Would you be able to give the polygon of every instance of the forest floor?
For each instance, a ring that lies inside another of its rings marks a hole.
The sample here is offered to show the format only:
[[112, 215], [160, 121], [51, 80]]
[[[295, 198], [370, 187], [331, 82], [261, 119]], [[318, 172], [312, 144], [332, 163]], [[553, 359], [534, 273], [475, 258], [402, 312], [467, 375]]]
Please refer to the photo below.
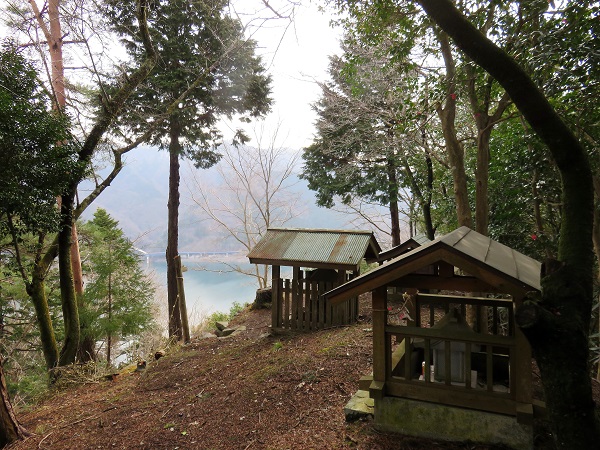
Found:
[[[53, 394], [30, 410], [18, 412], [19, 420], [31, 434], [27, 439], [10, 446], [11, 450], [36, 449], [293, 449], [450, 449], [491, 450], [504, 448], [470, 443], [451, 443], [377, 432], [369, 419], [346, 423], [343, 408], [358, 388], [358, 379], [372, 371], [372, 335], [369, 300], [362, 297], [360, 321], [355, 325], [311, 333], [282, 336], [269, 336], [270, 310], [245, 310], [231, 323], [246, 326], [246, 331], [227, 338], [199, 338], [157, 360], [149, 361], [145, 371], [123, 373], [112, 379], [104, 379], [69, 387]], [[536, 426], [536, 448], [548, 448], [548, 435], [543, 426]], [[595, 400], [600, 401], [600, 386], [594, 381]]]

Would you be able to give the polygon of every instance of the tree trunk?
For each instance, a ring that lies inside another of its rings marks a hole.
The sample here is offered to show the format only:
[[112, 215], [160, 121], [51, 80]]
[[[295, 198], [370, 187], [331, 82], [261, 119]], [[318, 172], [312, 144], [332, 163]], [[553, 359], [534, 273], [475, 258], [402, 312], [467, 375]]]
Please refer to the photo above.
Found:
[[181, 316], [178, 299], [176, 259], [178, 255], [178, 221], [180, 170], [180, 154], [179, 137], [181, 132], [179, 123], [176, 116], [172, 116], [170, 124], [170, 134], [169, 153], [170, 159], [169, 182], [168, 213], [168, 239], [166, 252], [167, 274], [168, 310], [169, 318], [169, 337], [175, 337], [179, 340], [183, 339]]
[[591, 168], [584, 149], [525, 71], [509, 56], [481, 34], [454, 6], [450, 0], [418, 0], [430, 17], [451, 36], [464, 52], [487, 71], [501, 84], [537, 134], [548, 147], [561, 174], [563, 210], [559, 245], [558, 262], [549, 262], [543, 272], [541, 300], [528, 302], [517, 310], [517, 324], [528, 338], [539, 366], [546, 399], [547, 410], [557, 446], [562, 449], [587, 448], [594, 442], [600, 442], [600, 426], [595, 415], [595, 407], [592, 395], [589, 361], [588, 337], [593, 299], [593, 253], [591, 249], [594, 199]]
[[[405, 159], [404, 164], [405, 172], [410, 182], [411, 189], [422, 212], [427, 237], [432, 240], [435, 238], [435, 229], [433, 225], [431, 206], [433, 183], [433, 167], [431, 159], [428, 153], [426, 153], [427, 176], [426, 195], [424, 195], [407, 161]], [[411, 217], [410, 225], [410, 236], [414, 237], [413, 223], [417, 219]], [[411, 209], [411, 216], [413, 215], [412, 212], [412, 206]]]
[[80, 344], [78, 348], [77, 359], [80, 362], [95, 361], [96, 359], [94, 338], [91, 333], [90, 325], [87, 321], [87, 315], [82, 313], [86, 309], [82, 270], [80, 252], [78, 242], [78, 235], [75, 221], [72, 226], [71, 264], [72, 268], [75, 293], [77, 300], [80, 322]]
[[182, 334], [184, 343], [188, 344], [190, 341], [190, 334], [187, 311], [187, 306], [185, 296], [184, 280], [183, 275], [183, 271], [181, 259], [179, 255], [175, 258], [176, 264], [177, 283], [178, 291], [178, 303], [181, 315]]
[[52, 323], [47, 300], [46, 295], [44, 279], [45, 275], [45, 268], [40, 263], [36, 262], [33, 269], [32, 282], [27, 284], [27, 294], [31, 297], [36, 313], [36, 318], [40, 334], [40, 339], [47, 369], [51, 369], [57, 366], [59, 357], [58, 347]]
[[475, 176], [476, 191], [475, 202], [475, 223], [476, 231], [486, 236], [488, 235], [489, 217], [489, 204], [488, 197], [489, 175], [490, 153], [489, 142], [492, 129], [491, 126], [487, 126], [478, 130], [476, 167]]
[[467, 90], [472, 113], [477, 127], [477, 152], [475, 176], [475, 230], [484, 235], [488, 236], [489, 220], [489, 200], [488, 195], [490, 155], [490, 139], [494, 126], [499, 122], [510, 103], [510, 97], [505, 92], [498, 101], [495, 111], [490, 115], [493, 85], [497, 82], [489, 75], [483, 87], [483, 94], [479, 95], [476, 87], [477, 74], [472, 65], [467, 65], [465, 69], [468, 74]]
[[426, 234], [429, 240], [435, 240], [435, 229], [432, 218], [431, 209], [434, 176], [432, 160], [428, 152], [426, 154], [427, 176], [427, 183], [426, 187], [427, 191], [422, 206], [423, 214], [425, 225]]
[[1, 401], [0, 408], [0, 449], [18, 440], [24, 439], [28, 434], [18, 421], [12, 407], [9, 397], [5, 379], [2, 367], [2, 359], [0, 355], [0, 397]]
[[60, 353], [59, 366], [67, 365], [75, 362], [79, 346], [80, 332], [79, 314], [78, 309], [77, 300], [74, 287], [71, 260], [71, 231], [74, 195], [72, 191], [62, 197], [61, 208], [61, 227], [58, 236], [58, 256], [61, 298], [65, 337], [64, 343]]
[[448, 35], [444, 32], [440, 32], [438, 36], [446, 69], [446, 96], [445, 105], [437, 107], [437, 112], [440, 119], [447, 152], [453, 179], [453, 183], [457, 214], [457, 219], [459, 226], [466, 226], [473, 229], [472, 219], [472, 215], [469, 202], [467, 186], [467, 180], [464, 162], [464, 149], [462, 143], [458, 140], [455, 126], [456, 108], [456, 72], [454, 60], [452, 56]]
[[[111, 323], [112, 321], [112, 271], [108, 277], [108, 312], [107, 310], [108, 318], [108, 322]], [[111, 367], [112, 353], [111, 355], [112, 345], [112, 333], [109, 331], [107, 334], [107, 367]]]
[[387, 161], [388, 183], [389, 207], [391, 222], [391, 229], [392, 247], [399, 246], [401, 242], [400, 233], [399, 215], [398, 200], [398, 185], [396, 173], [396, 165], [392, 159], [388, 157]]
[[[48, 28], [44, 22], [43, 17], [36, 4], [35, 0], [30, 0], [29, 2], [47, 41], [51, 63], [51, 86], [53, 94], [53, 109], [62, 115], [66, 107], [66, 94], [63, 55], [62, 49], [63, 45], [63, 35], [61, 27], [60, 6], [61, 0], [49, 0], [47, 9], [48, 17]], [[80, 254], [79, 253], [78, 238], [76, 226], [72, 222], [71, 227], [71, 274], [78, 305], [83, 308], [83, 279]], [[84, 346], [78, 347], [78, 355], [80, 360], [85, 361], [95, 359], [94, 350], [94, 342], [88, 332], [89, 325], [81, 321], [81, 328], [80, 333], [83, 338]]]
[[[85, 140], [79, 154], [80, 162], [90, 162], [93, 153], [105, 132], [118, 115], [124, 105], [126, 100], [135, 89], [149, 74], [156, 64], [157, 56], [151, 43], [146, 20], [147, 10], [147, 1], [139, 1], [137, 14], [140, 33], [142, 37], [147, 58], [140, 66], [129, 75], [126, 83], [109, 99], [105, 99], [105, 106]], [[45, 360], [48, 369], [55, 368], [59, 360], [57, 346], [49, 311], [44, 285], [44, 280], [49, 268], [57, 254], [56, 246], [52, 245], [42, 258], [36, 258], [32, 272], [31, 283], [26, 283], [28, 293], [31, 297], [35, 308]], [[43, 20], [43, 16], [34, 0], [29, 0], [33, 12], [44, 34], [51, 52], [52, 66], [52, 88], [55, 93], [56, 104], [65, 105], [65, 100], [58, 92], [64, 93], [64, 75], [62, 53], [62, 34], [60, 30], [59, 0], [50, 0], [48, 7], [51, 31], [46, 26]], [[63, 232], [60, 236], [63, 241], [67, 240], [64, 229], [71, 233], [74, 194], [70, 203], [70, 222], [62, 222]], [[72, 311], [77, 311], [77, 302], [75, 298], [72, 305], [62, 305]], [[72, 268], [69, 266], [69, 276], [71, 287], [73, 287], [72, 274]], [[77, 182], [71, 188], [71, 192], [76, 192]], [[69, 258], [63, 253], [63, 258], [65, 263]], [[94, 197], [86, 202], [86, 206], [92, 201]], [[70, 354], [64, 357], [70, 360]], [[117, 159], [120, 164], [120, 153]], [[63, 74], [62, 78], [56, 75]], [[62, 267], [67, 270], [64, 263]], [[75, 324], [71, 323], [70, 328]]]
[[[600, 178], [595, 175], [593, 179], [595, 195], [595, 202], [593, 226], [593, 243], [596, 260], [598, 265], [597, 279], [600, 285]], [[600, 362], [597, 364], [596, 379], [600, 382]], [[598, 316], [598, 331], [600, 334], [600, 313]], [[600, 303], [600, 297], [595, 300]]]

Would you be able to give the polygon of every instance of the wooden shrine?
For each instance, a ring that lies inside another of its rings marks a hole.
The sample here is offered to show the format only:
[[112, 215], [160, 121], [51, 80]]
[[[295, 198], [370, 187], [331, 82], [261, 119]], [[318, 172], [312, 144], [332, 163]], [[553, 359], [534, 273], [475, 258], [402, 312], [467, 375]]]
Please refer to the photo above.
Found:
[[[334, 305], [322, 297], [323, 293], [345, 283], [358, 275], [361, 261], [366, 258], [376, 259], [381, 249], [371, 231], [270, 228], [248, 255], [250, 263], [271, 265], [272, 278], [272, 330], [288, 330], [307, 331], [354, 323], [358, 315], [358, 301], [356, 296], [349, 297]], [[281, 267], [291, 267], [291, 278], [283, 278]]]
[[[514, 417], [517, 424], [531, 425], [537, 404], [532, 397], [532, 358], [530, 345], [515, 323], [515, 311], [522, 303], [529, 292], [540, 290], [540, 263], [466, 227], [462, 227], [433, 241], [429, 241], [326, 293], [325, 297], [334, 305], [368, 291], [372, 292], [373, 336], [373, 377], [363, 377], [360, 389], [368, 390], [374, 400], [375, 423], [386, 421], [390, 413], [386, 399], [406, 399], [418, 402], [492, 413]], [[388, 292], [392, 288], [400, 289], [410, 300], [409, 319], [404, 325], [390, 319]], [[466, 317], [476, 318], [476, 323], [467, 323]], [[401, 417], [407, 410], [398, 412]]]

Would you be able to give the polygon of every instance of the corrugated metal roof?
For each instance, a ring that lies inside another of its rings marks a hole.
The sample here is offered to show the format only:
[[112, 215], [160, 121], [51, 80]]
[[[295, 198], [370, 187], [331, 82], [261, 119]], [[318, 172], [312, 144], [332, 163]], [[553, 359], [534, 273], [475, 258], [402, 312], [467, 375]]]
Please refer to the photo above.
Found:
[[456, 250], [498, 270], [509, 277], [516, 279], [537, 290], [541, 290], [540, 279], [541, 263], [536, 260], [518, 252], [511, 248], [489, 238], [466, 227], [462, 227], [440, 238], [440, 242], [453, 247]]
[[277, 262], [281, 263], [286, 262], [296, 265], [303, 263], [305, 267], [313, 267], [311, 263], [321, 266], [325, 265], [338, 266], [358, 266], [366, 254], [375, 256], [379, 253], [380, 247], [371, 231], [338, 230], [270, 228], [248, 255], [251, 263], [264, 263]]
[[425, 244], [432, 241], [423, 235], [418, 235], [412, 237], [405, 241], [400, 244], [380, 253], [377, 259], [378, 262], [386, 261], [401, 255], [402, 254], [412, 250], [417, 247]]
[[[540, 277], [541, 263], [506, 246], [466, 227], [462, 227], [446, 235], [425, 243], [421, 246], [389, 261], [377, 268], [358, 277], [326, 294], [335, 296], [344, 295], [352, 290], [351, 296], [357, 295], [361, 284], [369, 281], [370, 288], [384, 284], [397, 272], [402, 274], [402, 267], [407, 263], [419, 259], [420, 255], [428, 255], [441, 249], [451, 250], [457, 254], [469, 259], [474, 260], [484, 268], [502, 275], [504, 279], [511, 280], [516, 285], [533, 290], [541, 290]], [[380, 285], [376, 283], [378, 279], [382, 280]]]

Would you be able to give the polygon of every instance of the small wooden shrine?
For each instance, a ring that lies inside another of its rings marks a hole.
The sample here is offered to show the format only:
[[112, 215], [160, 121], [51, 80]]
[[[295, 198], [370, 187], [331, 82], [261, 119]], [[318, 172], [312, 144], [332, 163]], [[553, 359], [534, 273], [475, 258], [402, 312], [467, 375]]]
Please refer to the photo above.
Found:
[[[356, 296], [349, 297], [333, 305], [322, 297], [323, 293], [341, 285], [357, 276], [363, 259], [376, 259], [380, 251], [380, 247], [371, 231], [270, 228], [248, 255], [250, 263], [271, 265], [272, 269], [272, 330], [293, 330], [306, 331], [353, 323], [358, 317], [358, 301]], [[291, 267], [292, 278], [281, 278], [281, 266]]]
[[[334, 305], [368, 291], [372, 291], [373, 337], [373, 375], [361, 378], [360, 389], [367, 390], [374, 401], [375, 424], [384, 429], [418, 435], [453, 439], [452, 433], [445, 435], [444, 430], [461, 429], [462, 439], [478, 439], [476, 435], [469, 435], [469, 421], [484, 423], [484, 414], [513, 418], [515, 425], [507, 425], [517, 434], [517, 430], [523, 431], [524, 440], [509, 445], [518, 447], [531, 440], [530, 426], [536, 409], [543, 407], [532, 399], [532, 358], [530, 345], [515, 323], [515, 311], [529, 292], [540, 290], [540, 263], [466, 227], [462, 227], [433, 241], [429, 241], [326, 293], [325, 297]], [[389, 312], [394, 308], [387, 291], [393, 288], [401, 290], [408, 301], [408, 320], [402, 324], [396, 321]], [[443, 406], [445, 411], [430, 413], [439, 415], [439, 426], [411, 422], [411, 415], [425, 414], [420, 408]], [[493, 432], [486, 428], [486, 433], [504, 443], [504, 432]], [[476, 415], [467, 420], [460, 413], [474, 411]], [[441, 423], [447, 417], [461, 417], [450, 424]]]

